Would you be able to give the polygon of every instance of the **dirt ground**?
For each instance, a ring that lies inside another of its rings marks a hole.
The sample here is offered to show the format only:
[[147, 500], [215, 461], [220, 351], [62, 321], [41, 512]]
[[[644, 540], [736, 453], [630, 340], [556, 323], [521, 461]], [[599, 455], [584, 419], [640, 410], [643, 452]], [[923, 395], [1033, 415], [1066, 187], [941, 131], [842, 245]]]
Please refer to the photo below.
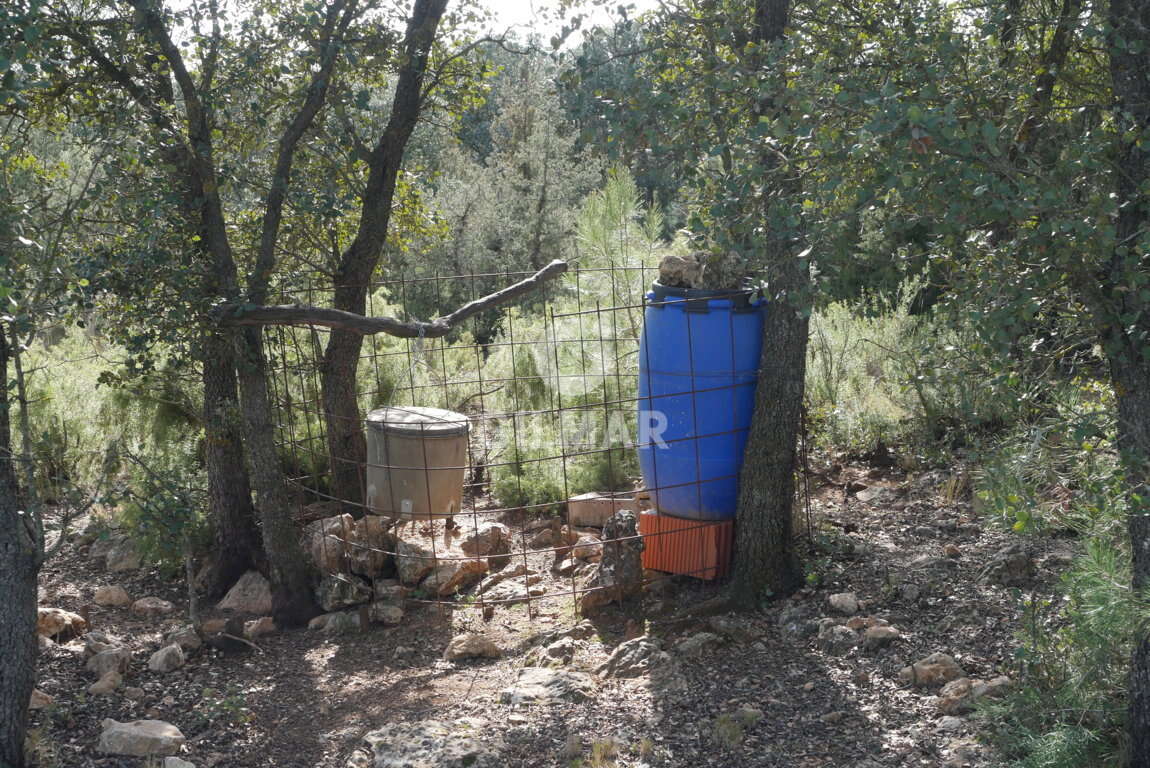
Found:
[[[933, 692], [900, 683], [899, 669], [935, 651], [951, 654], [972, 679], [1016, 674], [1010, 665], [1021, 614], [1017, 590], [991, 583], [982, 573], [998, 551], [1018, 539], [987, 525], [972, 513], [961, 473], [933, 472], [910, 476], [895, 470], [827, 461], [812, 475], [810, 586], [789, 600], [766, 603], [756, 612], [724, 616], [678, 615], [714, 596], [718, 588], [683, 577], [662, 582], [641, 598], [598, 618], [569, 666], [593, 674], [619, 644], [644, 631], [670, 653], [678, 672], [671, 686], [662, 677], [596, 678], [596, 690], [589, 700], [513, 708], [500, 700], [534, 647], [578, 623], [570, 597], [545, 597], [528, 605], [501, 606], [487, 622], [474, 606], [409, 606], [403, 624], [332, 636], [315, 630], [280, 631], [257, 639], [260, 650], [226, 655], [204, 649], [168, 675], [149, 672], [145, 663], [187, 604], [181, 583], [146, 568], [128, 573], [108, 574], [90, 560], [83, 545], [70, 542], [42, 573], [41, 605], [89, 611], [92, 627], [130, 645], [134, 663], [124, 685], [142, 688], [142, 698], [88, 695], [81, 640], [53, 646], [41, 655], [38, 687], [55, 701], [32, 715], [33, 738], [43, 766], [143, 766], [144, 759], [101, 756], [95, 750], [103, 719], [157, 718], [177, 725], [188, 738], [184, 758], [199, 767], [343, 768], [366, 733], [387, 723], [474, 718], [474, 733], [508, 766], [844, 766], [994, 766], [1001, 762], [979, 741], [974, 720], [941, 716]], [[902, 636], [884, 649], [853, 648], [842, 656], [825, 653], [809, 622], [837, 615], [828, 605], [829, 594], [853, 592], [862, 603], [858, 615], [886, 620]], [[165, 619], [138, 619], [126, 609], [91, 608], [93, 591], [103, 585], [122, 585], [134, 598], [152, 595], [175, 602], [177, 612]], [[1071, 547], [1057, 538], [1026, 541], [1038, 574], [1025, 593], [1048, 594]], [[503, 649], [502, 659], [447, 662], [442, 655], [451, 637], [467, 629], [483, 632]], [[732, 726], [731, 714], [744, 708], [760, 711], [755, 722]], [[706, 632], [715, 637], [695, 649], [679, 645]], [[807, 630], [794, 631], [796, 615], [807, 621]]]

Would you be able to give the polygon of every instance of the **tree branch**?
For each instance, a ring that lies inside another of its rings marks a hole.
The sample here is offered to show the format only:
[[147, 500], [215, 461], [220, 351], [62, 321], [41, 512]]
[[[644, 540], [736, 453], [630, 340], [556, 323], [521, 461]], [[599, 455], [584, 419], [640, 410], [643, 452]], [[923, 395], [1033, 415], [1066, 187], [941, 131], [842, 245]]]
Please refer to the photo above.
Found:
[[425, 337], [436, 338], [445, 336], [467, 318], [515, 299], [535, 290], [548, 281], [568, 270], [568, 263], [561, 260], [554, 260], [533, 275], [487, 296], [467, 303], [451, 313], [429, 322], [417, 321], [406, 322], [390, 317], [369, 317], [341, 310], [299, 304], [261, 306], [255, 305], [225, 305], [218, 310], [218, 321], [221, 325], [236, 326], [289, 325], [321, 326], [364, 335], [384, 334], [405, 338]]
[[297, 146], [326, 102], [340, 46], [339, 42], [355, 15], [356, 1], [334, 0], [328, 9], [318, 45], [320, 63], [319, 68], [312, 76], [302, 105], [285, 130], [278, 144], [276, 163], [265, 205], [259, 245], [254, 267], [248, 283], [249, 297], [252, 302], [259, 303], [266, 301], [270, 278], [275, 265], [275, 249]]

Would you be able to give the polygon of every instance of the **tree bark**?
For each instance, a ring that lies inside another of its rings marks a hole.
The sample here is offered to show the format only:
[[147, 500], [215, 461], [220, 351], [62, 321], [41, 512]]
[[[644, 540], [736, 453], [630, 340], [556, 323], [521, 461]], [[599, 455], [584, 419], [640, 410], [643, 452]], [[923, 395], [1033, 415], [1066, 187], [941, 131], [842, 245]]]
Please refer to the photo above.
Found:
[[[422, 87], [430, 51], [448, 0], [415, 0], [404, 38], [404, 63], [400, 70], [390, 116], [386, 126], [368, 161], [369, 175], [362, 197], [362, 213], [355, 238], [343, 254], [335, 275], [333, 305], [335, 309], [360, 315], [366, 314], [366, 298], [385, 243], [396, 185], [406, 145], [416, 125], [423, 103]], [[357, 396], [356, 378], [363, 337], [357, 333], [335, 330], [330, 335], [321, 370], [322, 401], [334, 496], [346, 502], [350, 514], [362, 516], [363, 490], [362, 469], [366, 462], [366, 444]]]
[[[1150, 279], [1147, 229], [1150, 224], [1150, 152], [1140, 145], [1150, 134], [1150, 90], [1145, 51], [1150, 42], [1150, 0], [1111, 0], [1109, 11], [1113, 37], [1109, 47], [1117, 142], [1117, 200], [1116, 245], [1103, 281], [1104, 304], [1097, 307], [1098, 323], [1110, 363], [1118, 414], [1118, 441], [1128, 494], [1128, 525], [1132, 554], [1132, 588], [1143, 593], [1150, 587], [1150, 360], [1146, 352], [1150, 337], [1150, 303], [1143, 298]], [[1128, 727], [1131, 767], [1150, 768], [1150, 636], [1142, 629], [1136, 637], [1129, 678]]]
[[312, 618], [322, 612], [314, 597], [314, 571], [300, 546], [275, 439], [276, 431], [270, 420], [271, 404], [267, 386], [267, 372], [261, 330], [257, 328], [246, 328], [234, 333], [240, 357], [238, 371], [248, 459], [262, 524], [263, 543], [270, 565], [273, 602], [273, 618], [278, 627], [292, 627], [304, 625]]
[[757, 607], [765, 597], [788, 595], [801, 585], [803, 576], [793, 547], [793, 524], [794, 480], [805, 380], [809, 318], [788, 296], [806, 290], [806, 270], [798, 263], [782, 264], [772, 285], [776, 298], [768, 305], [754, 412], [741, 471], [736, 536], [736, 560], [731, 592], [734, 603], [747, 608]]
[[[797, 446], [805, 388], [806, 355], [810, 314], [804, 310], [810, 288], [807, 261], [793, 253], [795, 233], [784, 230], [788, 203], [797, 196], [797, 184], [773, 152], [760, 155], [765, 185], [759, 213], [767, 228], [765, 247], [771, 298], [767, 311], [754, 412], [744, 456], [736, 523], [736, 561], [731, 593], [733, 601], [744, 608], [755, 608], [764, 597], [788, 594], [801, 584], [801, 572], [793, 547], [793, 507]], [[752, 61], [756, 70], [768, 65], [766, 48], [783, 38], [789, 14], [789, 0], [756, 0], [752, 41], [756, 43]], [[767, 93], [756, 103], [752, 118], [756, 121], [777, 111], [772, 95]]]
[[250, 484], [243, 451], [240, 410], [237, 396], [234, 347], [225, 333], [215, 333], [207, 338], [202, 349], [203, 412], [205, 435], [205, 455], [209, 494], [209, 514], [214, 530], [214, 547], [206, 591], [210, 597], [219, 598], [249, 569], [266, 570], [266, 562], [262, 556], [260, 532], [256, 524]]
[[20, 511], [16, 474], [13, 457], [9, 416], [8, 377], [8, 348], [6, 339], [0, 334], [0, 380], [4, 385], [0, 390], [0, 660], [0, 766], [7, 768], [23, 768], [28, 702], [35, 683], [38, 648], [36, 633], [37, 595], [37, 577], [42, 561], [42, 549], [32, 521]]
[[[1123, 461], [1129, 502], [1128, 532], [1131, 540], [1133, 589], [1144, 592], [1150, 585], [1150, 366], [1116, 359], [1112, 363], [1112, 377], [1116, 393], [1118, 417], [1118, 442]], [[1142, 768], [1150, 767], [1150, 636], [1143, 632], [1135, 641], [1129, 679], [1129, 725], [1131, 767]]]

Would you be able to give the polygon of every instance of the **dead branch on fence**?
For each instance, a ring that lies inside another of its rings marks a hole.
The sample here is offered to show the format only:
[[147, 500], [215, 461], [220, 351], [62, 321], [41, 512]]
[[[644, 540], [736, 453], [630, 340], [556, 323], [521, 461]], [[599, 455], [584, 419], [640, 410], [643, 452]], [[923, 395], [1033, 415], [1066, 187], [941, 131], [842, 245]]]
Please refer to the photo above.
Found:
[[368, 335], [381, 333], [404, 338], [439, 338], [447, 335], [465, 319], [513, 300], [534, 291], [551, 279], [567, 271], [569, 265], [565, 261], [555, 260], [527, 278], [486, 296], [472, 301], [447, 314], [429, 322], [417, 321], [406, 322], [390, 317], [368, 317], [345, 311], [300, 304], [282, 305], [225, 305], [218, 310], [219, 323], [223, 325], [282, 325], [321, 326]]

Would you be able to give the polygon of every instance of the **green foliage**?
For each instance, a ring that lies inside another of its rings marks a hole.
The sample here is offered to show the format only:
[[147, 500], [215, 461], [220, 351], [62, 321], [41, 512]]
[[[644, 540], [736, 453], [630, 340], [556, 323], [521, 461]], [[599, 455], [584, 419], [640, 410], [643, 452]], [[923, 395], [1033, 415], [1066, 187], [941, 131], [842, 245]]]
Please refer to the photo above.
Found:
[[1063, 579], [1064, 600], [1025, 600], [1023, 604], [1024, 626], [1015, 656], [1023, 685], [1004, 701], [986, 705], [980, 716], [1013, 764], [1030, 768], [1115, 768], [1125, 764], [1121, 746], [1126, 711], [1125, 698], [1129, 659], [1136, 633], [1144, 629], [1150, 616], [1150, 605], [1135, 596], [1129, 588], [1129, 551], [1111, 541], [1093, 540]]
[[212, 539], [206, 512], [206, 484], [201, 472], [194, 471], [195, 463], [191, 459], [192, 446], [186, 442], [164, 455], [161, 462], [149, 463], [138, 457], [129, 457], [129, 478], [120, 503], [119, 517], [122, 527], [129, 532], [144, 557], [174, 575], [182, 572], [186, 558], [210, 548]]
[[904, 308], [890, 315], [867, 317], [843, 303], [833, 303], [815, 313], [811, 321], [811, 337], [808, 349], [807, 386], [808, 411], [817, 443], [861, 455], [873, 450], [880, 443], [894, 444], [910, 436], [908, 423], [914, 410], [904, 391], [905, 382], [900, 379], [900, 362], [908, 353], [904, 348], [906, 338], [915, 332], [916, 320], [907, 316]]
[[1115, 426], [1110, 392], [1101, 384], [1087, 380], [1056, 382], [1046, 390], [1045, 415], [1016, 425], [982, 453], [976, 478], [975, 499], [987, 515], [1016, 531], [1069, 530], [1087, 537], [1121, 538], [1123, 522], [1117, 511], [1125, 507], [1118, 481], [1119, 470], [1113, 446]]
[[[636, 453], [622, 444], [635, 434], [634, 398], [638, 389], [636, 343], [642, 326], [641, 310], [634, 307], [654, 274], [654, 266], [667, 247], [659, 242], [660, 215], [642, 205], [633, 178], [619, 169], [610, 172], [604, 188], [588, 196], [577, 218], [580, 275], [576, 292], [555, 298], [551, 316], [516, 309], [509, 312], [510, 324], [500, 332], [482, 370], [482, 380], [504, 384], [485, 400], [489, 414], [526, 414], [497, 420], [497, 437], [493, 448], [492, 493], [505, 506], [537, 505], [543, 508], [565, 501], [568, 495], [591, 491], [619, 490], [628, 487], [638, 473]], [[564, 415], [549, 413], [562, 406]]]

